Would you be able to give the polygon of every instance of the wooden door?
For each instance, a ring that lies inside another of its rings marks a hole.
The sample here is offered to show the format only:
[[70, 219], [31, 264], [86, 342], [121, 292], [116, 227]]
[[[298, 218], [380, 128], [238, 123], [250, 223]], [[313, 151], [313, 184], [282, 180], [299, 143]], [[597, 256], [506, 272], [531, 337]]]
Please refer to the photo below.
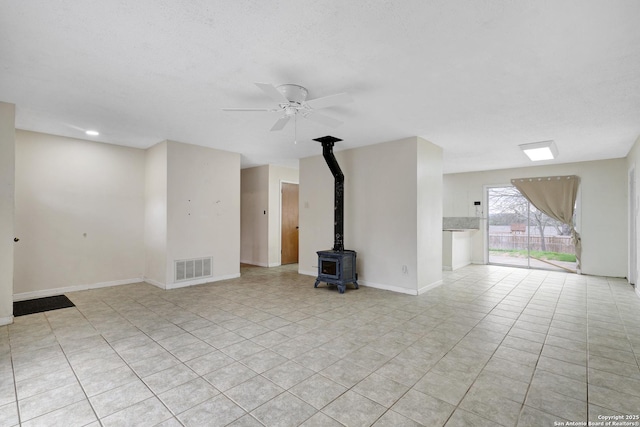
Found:
[[299, 188], [299, 184], [282, 183], [281, 232], [281, 264], [290, 264], [298, 262], [298, 240]]

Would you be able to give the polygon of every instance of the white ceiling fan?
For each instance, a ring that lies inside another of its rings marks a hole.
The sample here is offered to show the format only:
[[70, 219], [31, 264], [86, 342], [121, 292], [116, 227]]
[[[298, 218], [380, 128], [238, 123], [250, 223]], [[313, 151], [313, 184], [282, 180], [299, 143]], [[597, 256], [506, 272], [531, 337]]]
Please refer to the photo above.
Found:
[[306, 88], [295, 84], [283, 84], [278, 86], [268, 83], [255, 83], [255, 85], [274, 101], [278, 103], [278, 106], [273, 108], [223, 108], [222, 111], [235, 111], [248, 112], [255, 111], [280, 112], [284, 114], [275, 122], [270, 131], [278, 131], [283, 129], [292, 117], [302, 116], [302, 117], [330, 127], [339, 127], [344, 122], [317, 112], [316, 110], [348, 103], [353, 101], [349, 94], [345, 93], [340, 93], [310, 100], [306, 100], [308, 92]]

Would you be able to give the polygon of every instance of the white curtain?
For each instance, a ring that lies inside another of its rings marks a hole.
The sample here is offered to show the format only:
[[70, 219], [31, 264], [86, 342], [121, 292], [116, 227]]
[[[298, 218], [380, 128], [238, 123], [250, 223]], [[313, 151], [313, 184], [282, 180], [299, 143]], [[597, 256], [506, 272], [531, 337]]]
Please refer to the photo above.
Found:
[[580, 178], [574, 175], [562, 176], [531, 178], [520, 178], [511, 180], [512, 183], [532, 205], [549, 216], [571, 227], [572, 238], [575, 246], [577, 270], [580, 271], [581, 267], [581, 239], [579, 234], [576, 230], [573, 221], [574, 211]]

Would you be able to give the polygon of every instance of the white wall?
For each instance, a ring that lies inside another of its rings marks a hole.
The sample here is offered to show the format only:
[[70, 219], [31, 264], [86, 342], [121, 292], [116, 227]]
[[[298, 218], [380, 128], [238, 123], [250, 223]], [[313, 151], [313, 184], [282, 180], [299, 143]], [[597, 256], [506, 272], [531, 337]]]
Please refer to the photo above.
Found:
[[[417, 206], [416, 141], [414, 137], [403, 140], [374, 145], [344, 152], [345, 161], [338, 159], [345, 175], [345, 248], [356, 250], [358, 254], [358, 270], [362, 283], [377, 287], [414, 292], [417, 287], [418, 262], [417, 253]], [[333, 220], [333, 192], [329, 201], [329, 218]], [[332, 188], [333, 179], [325, 163], [325, 174]], [[328, 236], [332, 247], [332, 234], [333, 228], [331, 224]], [[402, 273], [405, 265], [407, 274]]]
[[268, 185], [269, 179], [269, 165], [241, 169], [241, 262], [249, 264], [267, 267], [269, 263], [268, 227], [270, 210]]
[[[640, 203], [640, 137], [639, 137], [628, 154], [627, 157], [627, 171], [634, 170], [635, 179], [634, 184], [635, 184], [636, 200], [628, 200], [627, 209], [628, 213], [630, 204], [634, 204], [635, 208], [635, 218], [628, 218], [629, 222], [633, 221], [635, 224], [636, 234], [635, 238], [636, 270], [635, 275], [636, 279], [635, 288], [637, 294], [640, 298], [640, 284], [638, 282], [640, 278], [637, 270], [640, 265], [640, 247], [638, 246], [640, 242], [640, 223], [639, 219]], [[630, 233], [631, 228], [629, 226], [628, 244], [634, 242]], [[630, 262], [629, 268], [631, 268], [632, 263]], [[629, 249], [631, 254], [633, 252]]]
[[[25, 131], [16, 131], [16, 210], [15, 233], [22, 239], [15, 249], [13, 300], [19, 300], [81, 289], [136, 282], [144, 279], [163, 288], [173, 288], [174, 260], [213, 256], [213, 276], [205, 282], [239, 276], [240, 226], [240, 155], [166, 140], [148, 151]], [[180, 286], [195, 284], [182, 282]]]
[[146, 150], [145, 155], [145, 225], [144, 234], [145, 256], [145, 270], [144, 277], [146, 281], [162, 288], [166, 287], [167, 281], [167, 199], [167, 142], [163, 141]]
[[90, 286], [129, 283], [142, 280], [144, 260], [143, 234], [144, 226], [144, 151], [137, 149], [18, 130], [16, 136], [16, 233], [21, 239], [15, 253], [14, 298], [21, 299], [50, 295], [52, 289], [81, 289]]
[[[201, 281], [207, 282], [240, 276], [240, 154], [193, 145], [168, 141], [167, 152], [168, 161], [167, 178], [167, 278], [174, 278], [174, 260], [180, 260], [213, 256], [213, 278]], [[174, 287], [172, 281], [167, 280], [167, 287]], [[182, 282], [180, 286], [195, 284]]]
[[418, 284], [418, 290], [422, 292], [437, 284], [441, 284], [442, 276], [442, 267], [443, 247], [437, 244], [442, 241], [442, 224], [443, 210], [442, 206], [443, 194], [442, 152], [441, 148], [418, 137], [417, 142], [417, 198], [418, 220], [417, 226]]
[[273, 165], [269, 165], [269, 178], [268, 191], [269, 195], [268, 224], [268, 266], [275, 266], [281, 265], [281, 229], [282, 203], [281, 182], [295, 183], [299, 183], [299, 170], [291, 168]]
[[[299, 202], [300, 206], [299, 219], [299, 273], [313, 275], [317, 275], [317, 250], [330, 250], [333, 246], [333, 222], [334, 218], [333, 201], [334, 179], [321, 155], [305, 158], [299, 160]], [[345, 191], [345, 217], [350, 215], [351, 203], [348, 202], [352, 196], [351, 191]], [[336, 159], [345, 172], [344, 164], [346, 156], [344, 151], [335, 153]], [[350, 237], [345, 239], [345, 249], [356, 249]], [[350, 232], [351, 221], [345, 221], [345, 232]], [[362, 265], [358, 263], [358, 271], [362, 271]], [[346, 183], [352, 177], [345, 177]]]
[[[579, 198], [581, 206], [579, 213], [580, 232], [582, 237], [582, 273], [593, 275], [623, 277], [627, 276], [627, 166], [625, 158], [608, 160], [555, 165], [535, 166], [524, 168], [444, 175], [444, 216], [475, 216], [474, 201], [482, 201], [484, 214], [486, 216], [484, 185], [509, 185], [512, 178], [533, 177], [560, 175], [578, 175], [581, 179]], [[481, 231], [474, 236], [473, 258], [474, 262], [483, 262], [486, 234], [486, 221], [481, 221]]]
[[14, 255], [14, 238], [15, 166], [15, 105], [0, 102], [0, 325], [10, 324], [13, 320], [13, 297]]
[[[424, 288], [437, 284], [441, 277], [441, 234], [442, 200], [441, 189], [426, 187], [438, 185], [437, 171], [442, 169], [439, 150], [427, 142], [415, 137], [337, 152], [336, 158], [345, 176], [345, 248], [358, 251], [357, 266], [360, 282], [365, 285], [413, 294]], [[334, 179], [323, 157], [319, 155], [300, 160], [300, 256], [299, 271], [304, 274], [317, 275], [317, 251], [329, 249], [333, 247], [333, 193]], [[425, 250], [424, 243], [437, 234], [437, 245]], [[418, 204], [418, 191], [426, 191], [423, 197]], [[434, 223], [438, 225], [436, 230], [431, 229]], [[434, 163], [429, 165], [431, 155]]]

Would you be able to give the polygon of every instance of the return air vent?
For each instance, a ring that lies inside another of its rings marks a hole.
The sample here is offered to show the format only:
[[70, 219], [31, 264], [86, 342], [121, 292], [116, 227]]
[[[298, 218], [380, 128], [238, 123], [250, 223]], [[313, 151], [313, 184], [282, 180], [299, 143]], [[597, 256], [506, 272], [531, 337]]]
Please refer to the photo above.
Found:
[[175, 260], [175, 282], [190, 280], [201, 278], [210, 277], [212, 276], [212, 257], [205, 258], [201, 258], [185, 260]]

